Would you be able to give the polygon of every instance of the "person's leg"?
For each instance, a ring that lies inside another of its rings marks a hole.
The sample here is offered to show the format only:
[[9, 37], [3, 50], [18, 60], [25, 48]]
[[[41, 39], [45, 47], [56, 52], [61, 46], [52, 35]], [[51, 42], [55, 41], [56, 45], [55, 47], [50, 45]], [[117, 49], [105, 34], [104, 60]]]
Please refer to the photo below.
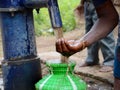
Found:
[[108, 72], [113, 70], [114, 56], [115, 44], [114, 35], [113, 37], [113, 32], [110, 33], [110, 34], [100, 41], [100, 43], [102, 54], [104, 59], [103, 64], [100, 70], [100, 72]]
[[[80, 66], [90, 66], [88, 65], [92, 66], [90, 65], [95, 65], [99, 63], [98, 53], [99, 47], [98, 42], [95, 43], [91, 45], [87, 48], [87, 57], [85, 63], [82, 65]], [[90, 30], [93, 25], [92, 15], [93, 9], [94, 8], [92, 3], [87, 2], [84, 4], [84, 8], [85, 20], [85, 28], [86, 32], [85, 30], [86, 33]]]
[[114, 60], [114, 56], [115, 44], [115, 40], [113, 34], [113, 32], [110, 33], [110, 34], [103, 39], [101, 41], [101, 49], [103, 56], [104, 60], [103, 65], [109, 66], [113, 66]]
[[114, 35], [113, 37], [113, 32], [110, 33], [110, 34], [100, 41], [101, 49], [103, 55], [104, 61], [101, 69], [100, 70], [101, 72], [105, 72], [112, 71], [113, 70], [114, 56], [115, 44]]
[[[115, 52], [115, 56], [114, 69], [114, 90], [120, 90], [120, 46], [118, 46], [117, 45]], [[119, 45], [120, 45], [120, 43], [118, 43]], [[120, 41], [120, 40], [119, 39], [119, 41]]]
[[99, 62], [98, 54], [99, 46], [98, 42], [97, 42], [93, 44], [87, 48], [87, 54], [86, 63], [91, 66], [93, 65], [97, 65]]

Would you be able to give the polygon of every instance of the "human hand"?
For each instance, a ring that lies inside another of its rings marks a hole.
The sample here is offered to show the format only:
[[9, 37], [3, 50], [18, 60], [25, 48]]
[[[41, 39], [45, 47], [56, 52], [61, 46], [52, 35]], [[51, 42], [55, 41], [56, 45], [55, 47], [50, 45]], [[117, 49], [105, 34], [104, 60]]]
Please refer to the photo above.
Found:
[[56, 51], [60, 53], [64, 56], [67, 56], [68, 57], [76, 53], [77, 52], [81, 51], [82, 50], [87, 46], [86, 42], [83, 42], [76, 40], [77, 41], [73, 40], [68, 40], [68, 41], [63, 38], [59, 39], [56, 41]]

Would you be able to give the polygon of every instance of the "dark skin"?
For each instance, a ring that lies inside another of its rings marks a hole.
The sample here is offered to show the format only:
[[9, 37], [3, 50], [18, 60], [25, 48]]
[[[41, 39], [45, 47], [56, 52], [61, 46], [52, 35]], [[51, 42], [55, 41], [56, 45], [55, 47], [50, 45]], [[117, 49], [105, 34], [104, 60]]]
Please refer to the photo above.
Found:
[[56, 50], [60, 53], [64, 55], [69, 56], [84, 49], [83, 47], [86, 47], [103, 38], [106, 36], [114, 29], [118, 22], [118, 15], [111, 1], [112, 0], [107, 0], [104, 4], [99, 6], [99, 7], [96, 8], [97, 13], [99, 18], [88, 33], [84, 35], [81, 39], [77, 40], [67, 40], [63, 38], [60, 39], [56, 41]]
[[[84, 35], [81, 39], [77, 40], [67, 40], [63, 38], [62, 38], [56, 41], [56, 51], [62, 54], [63, 55], [68, 57], [82, 50], [86, 47], [87, 47], [97, 41], [103, 38], [109, 34], [111, 31], [112, 33], [112, 29], [113, 31], [115, 27], [118, 23], [119, 17], [113, 5], [111, 0], [107, 0], [104, 4], [101, 5], [96, 8], [96, 11], [98, 15], [98, 19], [99, 18], [88, 33]], [[120, 79], [115, 77], [114, 88], [114, 90], [120, 90]]]

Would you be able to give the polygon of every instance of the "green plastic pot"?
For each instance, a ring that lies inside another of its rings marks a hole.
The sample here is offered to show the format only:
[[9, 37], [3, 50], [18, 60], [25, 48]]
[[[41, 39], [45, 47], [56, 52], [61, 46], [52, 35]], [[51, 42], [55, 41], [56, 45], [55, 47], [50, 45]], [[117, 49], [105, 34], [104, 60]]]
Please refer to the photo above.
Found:
[[50, 74], [46, 76], [35, 84], [36, 90], [86, 90], [87, 87], [85, 82], [81, 79], [79, 78], [81, 77], [76, 76], [73, 72], [75, 65], [75, 63], [71, 62], [73, 63], [67, 64], [60, 63], [58, 64], [52, 63], [54, 64], [47, 63], [47, 67], [48, 66], [50, 70]]

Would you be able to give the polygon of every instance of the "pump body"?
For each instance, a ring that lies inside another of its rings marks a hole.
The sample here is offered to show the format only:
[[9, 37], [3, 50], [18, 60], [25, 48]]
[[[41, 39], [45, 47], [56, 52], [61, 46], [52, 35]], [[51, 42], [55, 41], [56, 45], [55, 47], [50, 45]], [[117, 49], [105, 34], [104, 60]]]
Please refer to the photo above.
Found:
[[[3, 81], [4, 83], [4, 90], [35, 90], [35, 88], [34, 84], [39, 80], [42, 78], [41, 73], [40, 59], [37, 55], [35, 37], [34, 31], [33, 14], [33, 9], [38, 9], [43, 7], [47, 7], [48, 8], [50, 13], [52, 26], [55, 28], [56, 27], [61, 27], [62, 25], [59, 10], [57, 2], [57, 0], [0, 0], [0, 20], [1, 24], [2, 38], [3, 48], [4, 58], [2, 62]], [[53, 19], [54, 17], [54, 21]]]

